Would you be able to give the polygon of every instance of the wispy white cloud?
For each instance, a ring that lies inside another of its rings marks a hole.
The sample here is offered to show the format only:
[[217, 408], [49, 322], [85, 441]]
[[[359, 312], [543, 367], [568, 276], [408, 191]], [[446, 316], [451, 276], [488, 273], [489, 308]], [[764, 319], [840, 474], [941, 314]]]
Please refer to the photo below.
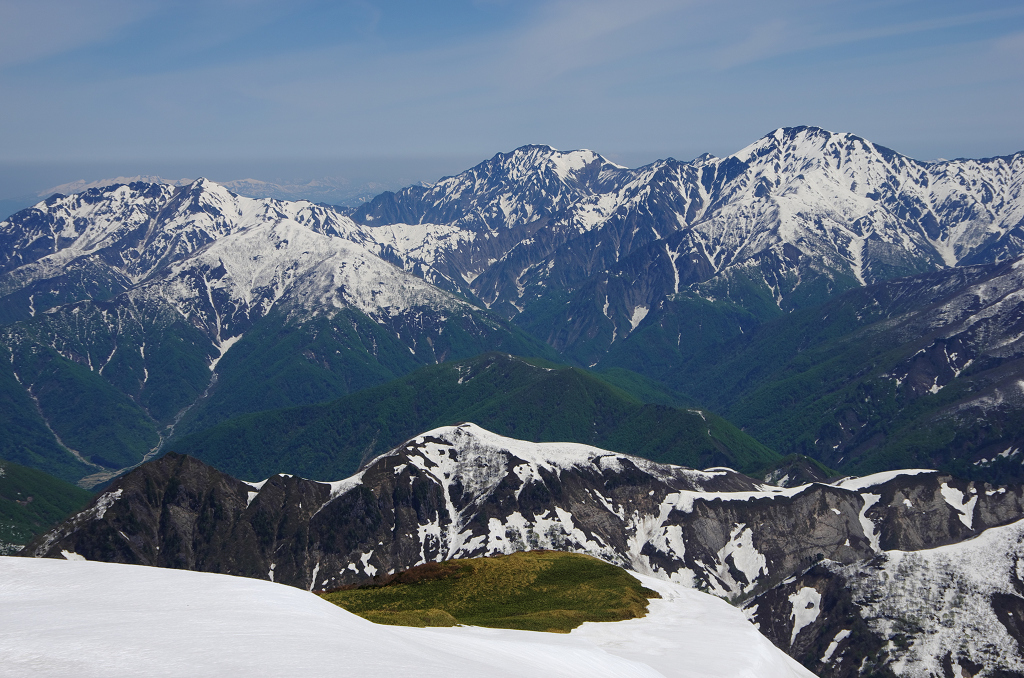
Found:
[[912, 21], [889, 21], [884, 12], [871, 12], [874, 20], [856, 28], [848, 29], [837, 28], [834, 15], [820, 12], [818, 3], [807, 3], [807, 7], [791, 14], [789, 20], [767, 18], [748, 27], [747, 32], [739, 41], [720, 45], [716, 62], [718, 68], [726, 69], [787, 55], [849, 45], [888, 38], [901, 38], [935, 31], [966, 27], [983, 23], [1024, 17], [1024, 5], [981, 11], [958, 12], [952, 15], [938, 15]]
[[[993, 40], [992, 44], [994, 52], [1009, 58], [1024, 57], [1024, 30]], [[1021, 63], [1024, 59], [1022, 59], [1017, 62]]]
[[[629, 3], [606, 0], [454, 0], [433, 5], [362, 0], [317, 4], [317, 0], [216, 0], [182, 3], [190, 12], [166, 30], [159, 24], [177, 5], [162, 2], [148, 14], [118, 14], [118, 0], [102, 0], [109, 22], [94, 17], [76, 37], [68, 19], [33, 52], [0, 46], [0, 65], [8, 52], [54, 64], [39, 77], [0, 77], [6, 105], [0, 108], [0, 153], [92, 156], [191, 155], [304, 156], [492, 152], [528, 142], [590, 147], [603, 152], [655, 149], [689, 158], [701, 151], [729, 153], [777, 125], [811, 123], [866, 134], [881, 131], [880, 141], [912, 154], [916, 150], [898, 143], [914, 129], [966, 139], [973, 134], [962, 103], [955, 117], [942, 102], [968, 90], [988, 101], [989, 133], [1020, 139], [1020, 127], [995, 114], [1013, 99], [1008, 82], [1021, 82], [1024, 6], [1001, 0], [993, 11], [967, 12], [958, 3], [887, 0], [870, 5], [814, 0], [639, 0]], [[122, 34], [140, 32], [121, 53], [111, 47]], [[88, 45], [104, 45], [103, 61], [91, 60]], [[945, 30], [950, 40], [923, 39]], [[955, 155], [963, 151], [942, 149], [934, 155]], [[77, 49], [75, 61], [59, 56]], [[879, 39], [891, 50], [880, 55]]]
[[[495, 61], [509, 84], [528, 84], [554, 79], [581, 70], [591, 70], [633, 55], [649, 52], [659, 46], [651, 43], [649, 25], [679, 13], [681, 9], [697, 3], [666, 0], [637, 0], [626, 3], [615, 0], [598, 0], [583, 3], [562, 0], [544, 8], [532, 22], [518, 33], [499, 37]], [[662, 45], [671, 40], [670, 35], [662, 35]]]

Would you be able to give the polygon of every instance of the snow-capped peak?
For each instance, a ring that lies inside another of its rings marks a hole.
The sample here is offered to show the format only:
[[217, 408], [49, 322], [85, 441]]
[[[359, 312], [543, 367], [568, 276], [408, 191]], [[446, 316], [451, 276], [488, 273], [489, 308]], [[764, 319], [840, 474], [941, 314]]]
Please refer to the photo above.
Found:
[[[546, 473], [556, 474], [576, 468], [621, 470], [623, 463], [627, 462], [653, 476], [664, 480], [686, 478], [694, 489], [714, 484], [726, 476], [741, 477], [734, 471], [700, 471], [652, 462], [646, 459], [618, 453], [584, 444], [563, 442], [533, 443], [496, 434], [470, 422], [440, 427], [424, 433], [386, 455], [425, 459], [424, 469], [436, 466], [444, 472], [454, 462], [461, 471], [450, 475], [465, 478], [467, 469], [487, 466], [481, 460], [499, 454], [507, 459], [508, 468], [503, 464], [498, 472], [502, 476], [511, 469], [522, 479], [530, 478], [539, 479]], [[492, 484], [497, 478], [491, 477], [486, 480]]]
[[779, 128], [730, 156], [747, 163], [770, 156], [774, 158], [785, 155], [804, 157], [812, 157], [836, 148], [844, 148], [854, 144], [863, 144], [865, 149], [875, 149], [870, 143], [853, 134], [845, 133], [834, 133], [819, 127], [799, 126]]

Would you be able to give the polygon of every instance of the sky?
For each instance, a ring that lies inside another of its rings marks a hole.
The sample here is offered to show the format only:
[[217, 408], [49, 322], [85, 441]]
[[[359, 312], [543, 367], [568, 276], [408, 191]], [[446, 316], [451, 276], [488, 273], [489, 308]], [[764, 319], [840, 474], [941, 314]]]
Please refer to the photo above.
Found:
[[917, 159], [993, 156], [1024, 150], [1024, 3], [1019, 0], [843, 0], [432, 0], [0, 0], [0, 198], [67, 181], [136, 174], [280, 180], [344, 174], [365, 181], [432, 180], [527, 143], [544, 143], [565, 150], [587, 147], [630, 167], [669, 156], [687, 160], [704, 152], [728, 156], [779, 126], [808, 125], [852, 132]]

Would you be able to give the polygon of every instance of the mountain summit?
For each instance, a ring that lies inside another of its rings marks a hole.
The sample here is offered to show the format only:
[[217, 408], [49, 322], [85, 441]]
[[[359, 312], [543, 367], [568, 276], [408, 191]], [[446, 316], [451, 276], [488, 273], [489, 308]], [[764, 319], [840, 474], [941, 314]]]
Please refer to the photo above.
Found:
[[[156, 450], [168, 433], [199, 430], [235, 414], [326, 400], [403, 375], [424, 364], [491, 351], [552, 358], [587, 367], [633, 369], [679, 390], [693, 374], [769, 323], [867, 285], [969, 265], [992, 266], [1024, 255], [1024, 156], [922, 163], [853, 135], [796, 126], [777, 130], [731, 156], [659, 161], [633, 170], [618, 166], [591, 151], [561, 152], [547, 146], [524, 146], [435, 183], [382, 194], [348, 215], [313, 203], [244, 198], [205, 178], [180, 186], [134, 182], [50, 198], [0, 223], [0, 340], [8, 357], [0, 383], [11, 398], [0, 453], [71, 478], [123, 468]], [[101, 422], [95, 435], [83, 432], [86, 422]]]

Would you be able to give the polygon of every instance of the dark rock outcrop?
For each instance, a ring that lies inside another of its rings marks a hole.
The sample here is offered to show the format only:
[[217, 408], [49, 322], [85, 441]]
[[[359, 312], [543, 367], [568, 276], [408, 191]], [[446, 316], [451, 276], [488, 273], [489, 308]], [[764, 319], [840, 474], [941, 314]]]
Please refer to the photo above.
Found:
[[921, 549], [959, 542], [1024, 515], [1021, 488], [996, 488], [964, 482], [933, 472], [890, 474], [829, 485], [817, 483], [790, 489], [768, 487], [727, 469], [695, 471], [574, 444], [532, 444], [498, 436], [470, 424], [433, 430], [380, 457], [351, 479], [330, 484], [277, 475], [258, 485], [241, 482], [186, 456], [168, 455], [121, 478], [90, 507], [29, 546], [25, 555], [59, 557], [66, 551], [90, 559], [193, 569], [264, 578], [305, 588], [330, 588], [432, 561], [541, 548], [586, 552], [635, 570], [674, 579], [723, 596], [739, 599], [764, 590], [823, 559], [854, 564], [890, 548]]

